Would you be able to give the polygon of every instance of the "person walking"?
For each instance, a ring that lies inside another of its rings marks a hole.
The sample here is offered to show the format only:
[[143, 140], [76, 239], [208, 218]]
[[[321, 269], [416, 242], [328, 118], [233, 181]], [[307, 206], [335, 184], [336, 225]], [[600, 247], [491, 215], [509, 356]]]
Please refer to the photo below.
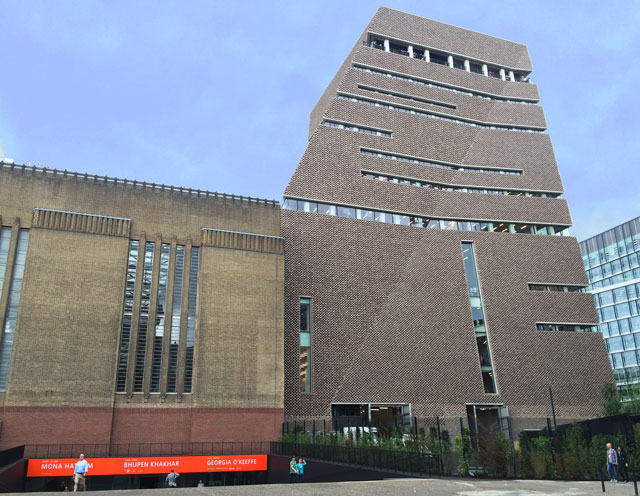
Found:
[[175, 487], [177, 486], [176, 481], [180, 474], [174, 471], [174, 469], [171, 469], [170, 473], [166, 476], [166, 483], [168, 487]]
[[80, 454], [78, 462], [76, 462], [73, 475], [74, 483], [74, 492], [76, 492], [79, 485], [82, 487], [83, 491], [86, 491], [86, 475], [88, 471], [88, 462], [84, 458], [84, 454]]
[[296, 458], [295, 456], [292, 456], [289, 466], [290, 468], [290, 483], [295, 482], [297, 477], [298, 473]]
[[611, 443], [606, 443], [607, 453], [607, 471], [609, 474], [612, 483], [618, 483], [618, 455], [616, 450], [612, 449]]
[[296, 464], [298, 475], [298, 481], [300, 482], [304, 482], [304, 468], [306, 464], [307, 464], [305, 460], [301, 458], [299, 458], [297, 465]]
[[629, 464], [628, 461], [628, 457], [622, 445], [617, 446], [618, 464], [618, 472], [621, 478], [626, 485], [630, 480], [628, 474], [628, 468]]

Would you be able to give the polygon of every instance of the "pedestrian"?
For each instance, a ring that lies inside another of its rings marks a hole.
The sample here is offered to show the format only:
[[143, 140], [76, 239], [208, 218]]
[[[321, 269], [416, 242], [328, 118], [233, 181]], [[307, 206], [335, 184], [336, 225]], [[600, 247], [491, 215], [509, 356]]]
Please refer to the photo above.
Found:
[[610, 477], [611, 483], [618, 483], [618, 456], [616, 450], [612, 449], [611, 443], [606, 443], [607, 453], [607, 471]]
[[166, 483], [168, 487], [176, 487], [177, 485], [176, 480], [181, 475], [173, 470], [175, 469], [171, 469], [170, 473], [166, 476]]
[[199, 480], [198, 485], [197, 483], [197, 487], [204, 487], [204, 485], [203, 480]]
[[295, 456], [292, 456], [289, 466], [290, 468], [290, 483], [295, 482], [297, 477], [298, 473], [296, 458]]
[[618, 461], [618, 471], [621, 479], [623, 479], [625, 484], [630, 481], [628, 474], [628, 468], [629, 464], [628, 461], [628, 457], [622, 445], [619, 445], [617, 449]]
[[76, 462], [74, 470], [74, 492], [76, 492], [79, 485], [83, 487], [83, 491], [86, 491], [86, 476], [88, 469], [88, 463], [84, 458], [84, 454], [80, 454], [78, 462]]
[[298, 475], [298, 481], [300, 482], [304, 482], [304, 468], [306, 464], [305, 460], [301, 458], [299, 458], [297, 465], [296, 464]]

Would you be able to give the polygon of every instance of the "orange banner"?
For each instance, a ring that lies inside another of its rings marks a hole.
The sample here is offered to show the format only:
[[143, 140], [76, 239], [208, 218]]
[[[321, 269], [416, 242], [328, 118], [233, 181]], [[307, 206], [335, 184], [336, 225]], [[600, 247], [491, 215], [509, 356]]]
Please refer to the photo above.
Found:
[[[103, 458], [86, 458], [89, 468], [86, 476], [99, 475], [116, 475], [155, 474], [168, 473], [172, 469], [179, 473], [229, 472], [234, 471], [267, 471], [267, 455], [234, 455], [232, 456], [194, 456], [160, 457]], [[29, 459], [28, 464], [27, 477], [72, 476], [77, 459]]]

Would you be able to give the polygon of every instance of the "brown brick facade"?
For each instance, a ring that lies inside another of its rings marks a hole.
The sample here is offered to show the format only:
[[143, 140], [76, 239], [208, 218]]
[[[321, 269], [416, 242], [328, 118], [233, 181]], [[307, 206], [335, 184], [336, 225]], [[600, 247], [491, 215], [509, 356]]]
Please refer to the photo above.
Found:
[[[509, 406], [513, 430], [543, 426], [550, 413], [549, 386], [553, 389], [557, 417], [566, 420], [596, 416], [602, 409], [601, 386], [612, 378], [602, 337], [596, 333], [538, 331], [537, 322], [592, 324], [599, 321], [590, 294], [529, 291], [528, 282], [587, 285], [577, 241], [572, 237], [482, 232], [430, 230], [283, 209], [282, 230], [286, 240], [285, 333], [285, 418], [291, 420], [330, 419], [334, 404], [410, 404], [416, 417], [466, 417], [466, 404]], [[312, 112], [309, 145], [286, 189], [284, 197], [411, 214], [431, 218], [506, 220], [514, 222], [571, 225], [571, 216], [565, 199], [510, 196], [435, 190], [362, 178], [362, 170], [457, 185], [555, 192], [564, 192], [549, 135], [467, 126], [336, 98], [339, 91], [484, 122], [546, 127], [543, 109], [539, 106], [480, 98], [352, 69], [353, 63], [504, 97], [538, 99], [536, 85], [504, 81], [364, 46], [369, 34], [438, 49], [459, 56], [531, 71], [531, 63], [525, 46], [381, 7]], [[498, 393], [484, 394], [461, 248], [462, 241], [473, 242]], [[311, 297], [312, 392], [299, 392], [299, 297]], [[458, 164], [522, 169], [522, 175], [506, 175], [444, 169], [361, 154], [363, 148]], [[393, 132], [390, 138], [320, 125], [324, 118]], [[362, 85], [456, 105], [454, 110], [364, 89]]]

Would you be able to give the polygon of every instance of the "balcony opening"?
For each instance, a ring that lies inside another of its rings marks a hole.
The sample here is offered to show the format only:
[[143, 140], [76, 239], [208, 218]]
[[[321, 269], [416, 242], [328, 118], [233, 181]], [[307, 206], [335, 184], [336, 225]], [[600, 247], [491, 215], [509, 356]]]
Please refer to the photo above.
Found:
[[394, 43], [390, 43], [390, 51], [393, 53], [399, 54], [405, 56], [409, 56], [408, 47], [407, 45], [402, 45]]
[[383, 435], [392, 431], [400, 429], [404, 431], [409, 431], [412, 425], [411, 408], [411, 404], [381, 403], [367, 403], [363, 404], [332, 404], [332, 422], [333, 430], [337, 431], [346, 432], [355, 428], [362, 428], [366, 431], [376, 435]]
[[447, 56], [443, 54], [438, 53], [430, 52], [430, 61], [434, 63], [447, 66], [448, 64]]

